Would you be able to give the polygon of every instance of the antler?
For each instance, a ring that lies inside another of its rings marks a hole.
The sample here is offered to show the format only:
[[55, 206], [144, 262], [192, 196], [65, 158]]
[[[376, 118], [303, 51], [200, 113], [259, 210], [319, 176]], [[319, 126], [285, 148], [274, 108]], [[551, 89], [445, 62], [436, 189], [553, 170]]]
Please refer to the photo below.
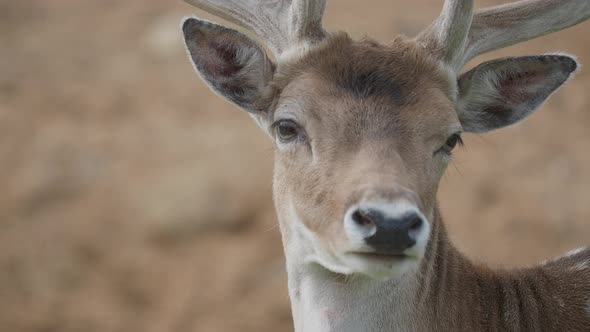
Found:
[[443, 6], [442, 12], [435, 22], [418, 37], [418, 41], [422, 43], [426, 48], [431, 49], [436, 56], [447, 63], [452, 64], [459, 63], [464, 51], [472, 22], [473, 14], [474, 0], [446, 0]]
[[486, 8], [473, 15], [473, 0], [446, 0], [440, 17], [428, 29], [418, 36], [417, 40], [457, 71], [461, 69], [467, 61], [483, 53], [508, 46], [561, 30], [582, 22], [590, 18], [590, 0], [524, 0], [509, 4]]
[[326, 33], [322, 26], [322, 21], [326, 0], [185, 0], [187, 3], [251, 30], [266, 43], [269, 48], [278, 56], [292, 48], [319, 41], [325, 37]]
[[469, 36], [469, 42], [464, 55], [464, 63], [480, 54], [532, 39], [573, 26], [590, 18], [590, 0], [526, 0], [508, 4], [484, 9], [476, 13]]

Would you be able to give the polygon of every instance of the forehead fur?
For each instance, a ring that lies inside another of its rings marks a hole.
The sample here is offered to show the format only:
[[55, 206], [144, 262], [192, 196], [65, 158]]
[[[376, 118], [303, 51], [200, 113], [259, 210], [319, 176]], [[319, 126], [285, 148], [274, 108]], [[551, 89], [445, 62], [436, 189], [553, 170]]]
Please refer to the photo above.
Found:
[[397, 105], [402, 105], [410, 103], [421, 93], [419, 88], [430, 87], [436, 87], [443, 91], [449, 98], [453, 98], [453, 85], [449, 77], [437, 62], [415, 43], [402, 37], [396, 39], [387, 45], [383, 45], [368, 39], [354, 41], [346, 33], [339, 33], [333, 35], [303, 56], [284, 63], [279, 64], [274, 82], [276, 89], [281, 91], [290, 83], [301, 76], [312, 77], [332, 86], [353, 97], [362, 99], [371, 97], [388, 98]]

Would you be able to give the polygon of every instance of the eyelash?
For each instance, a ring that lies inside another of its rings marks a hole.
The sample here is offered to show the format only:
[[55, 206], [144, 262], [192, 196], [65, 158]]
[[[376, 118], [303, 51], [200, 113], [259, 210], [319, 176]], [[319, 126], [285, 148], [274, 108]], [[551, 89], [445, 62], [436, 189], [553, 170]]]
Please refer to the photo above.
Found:
[[[275, 136], [278, 140], [285, 144], [290, 143], [296, 140], [299, 141], [303, 141], [306, 137], [304, 132], [302, 128], [299, 124], [292, 120], [288, 119], [283, 119], [275, 121], [271, 126], [271, 129]], [[289, 133], [285, 133], [281, 134], [280, 132], [281, 128], [288, 129], [292, 130], [291, 135]], [[286, 138], [283, 136], [291, 136], [291, 137]], [[285, 125], [282, 128], [281, 125]]]
[[[291, 143], [295, 141], [302, 141], [306, 139], [305, 135], [301, 126], [293, 120], [287, 119], [282, 119], [274, 122], [271, 126], [271, 130], [275, 135], [278, 140], [285, 144]], [[460, 133], [455, 133], [446, 140], [444, 145], [437, 150], [435, 154], [443, 153], [446, 158], [450, 160], [451, 159], [453, 150], [458, 146], [463, 146], [464, 144]], [[281, 128], [291, 130], [291, 133], [280, 133]], [[282, 128], [281, 125], [285, 125]]]
[[451, 158], [453, 150], [458, 146], [464, 146], [464, 142], [463, 141], [460, 133], [455, 133], [452, 135], [446, 140], [444, 145], [435, 152], [435, 154], [438, 153], [443, 153]]

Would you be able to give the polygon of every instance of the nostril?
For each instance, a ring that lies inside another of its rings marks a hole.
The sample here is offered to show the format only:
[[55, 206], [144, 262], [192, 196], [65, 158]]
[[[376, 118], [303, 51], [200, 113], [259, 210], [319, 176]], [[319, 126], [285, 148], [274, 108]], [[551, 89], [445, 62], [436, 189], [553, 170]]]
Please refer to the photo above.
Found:
[[368, 214], [367, 214], [360, 210], [356, 210], [351, 216], [353, 221], [360, 226], [371, 226], [375, 225], [373, 221]]
[[412, 231], [418, 231], [422, 227], [423, 221], [419, 216], [416, 216], [410, 221], [409, 226], [409, 230]]

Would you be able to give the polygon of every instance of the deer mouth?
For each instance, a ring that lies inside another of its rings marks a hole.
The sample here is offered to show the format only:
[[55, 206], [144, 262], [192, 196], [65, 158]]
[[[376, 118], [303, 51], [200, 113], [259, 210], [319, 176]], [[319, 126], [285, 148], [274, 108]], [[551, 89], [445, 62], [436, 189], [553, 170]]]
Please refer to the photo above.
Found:
[[420, 258], [411, 254], [397, 253], [386, 253], [371, 251], [350, 251], [346, 253], [344, 258], [347, 266], [356, 273], [368, 276], [376, 280], [387, 280], [393, 278], [399, 278], [409, 271], [416, 269]]
[[405, 254], [394, 254], [374, 252], [354, 252], [350, 254], [360, 257], [371, 260], [381, 261], [385, 261], [389, 262], [394, 261], [401, 261], [412, 257]]

